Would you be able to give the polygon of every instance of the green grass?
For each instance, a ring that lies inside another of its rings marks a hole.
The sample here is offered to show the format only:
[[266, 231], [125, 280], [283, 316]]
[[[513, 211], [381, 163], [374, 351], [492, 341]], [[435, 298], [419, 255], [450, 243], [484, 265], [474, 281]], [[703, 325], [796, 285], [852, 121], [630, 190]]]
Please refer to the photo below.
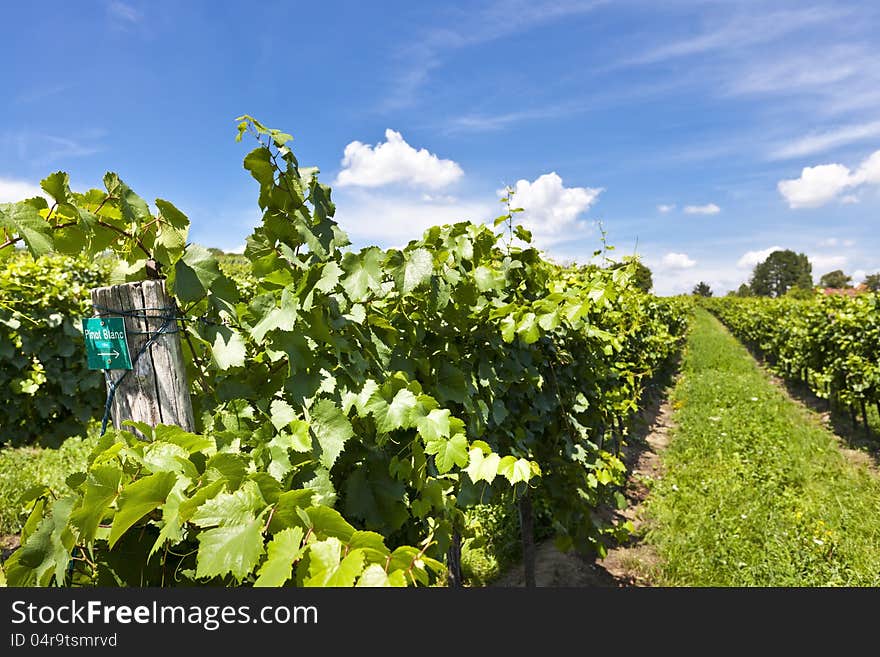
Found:
[[38, 484], [44, 484], [56, 493], [62, 492], [66, 489], [65, 478], [71, 473], [84, 470], [87, 458], [97, 439], [97, 427], [92, 427], [87, 438], [77, 437], [69, 438], [57, 449], [27, 447], [17, 448], [0, 448], [0, 534], [11, 534], [20, 532], [22, 524], [19, 514], [20, 509], [19, 498], [28, 488]]
[[834, 436], [821, 426], [815, 416], [774, 386], [744, 348], [706, 311], [698, 309], [682, 366], [682, 376], [673, 393], [676, 427], [670, 447], [662, 456], [666, 471], [647, 504], [652, 526], [645, 539], [656, 547], [661, 560], [658, 584], [694, 586], [779, 586], [880, 585], [880, 478], [863, 465], [855, 465], [844, 457]]
[[466, 512], [466, 522], [474, 536], [463, 543], [461, 560], [463, 577], [470, 586], [486, 586], [515, 564], [521, 557], [521, 543], [518, 514], [512, 505], [487, 505], [477, 505]]

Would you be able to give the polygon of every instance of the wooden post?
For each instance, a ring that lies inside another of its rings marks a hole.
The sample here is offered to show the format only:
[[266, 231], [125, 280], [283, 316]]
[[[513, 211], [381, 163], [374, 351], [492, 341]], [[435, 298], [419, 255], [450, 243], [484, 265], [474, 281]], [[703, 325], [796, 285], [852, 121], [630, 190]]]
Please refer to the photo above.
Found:
[[533, 508], [530, 493], [528, 487], [519, 500], [519, 510], [524, 572], [524, 583], [526, 587], [534, 588], [536, 585], [536, 563]]
[[461, 568], [461, 550], [462, 546], [461, 535], [458, 530], [453, 530], [451, 544], [447, 552], [447, 574], [448, 578], [447, 583], [448, 587], [455, 588], [459, 588], [463, 587], [463, 580]]
[[[166, 292], [164, 280], [148, 280], [90, 290], [96, 316], [124, 316], [129, 351], [133, 362], [133, 371], [110, 370], [110, 378], [115, 381], [124, 375], [117, 387], [111, 409], [113, 425], [120, 429], [123, 421], [129, 419], [155, 426], [159, 424], [176, 425], [188, 431], [195, 431], [194, 418], [176, 319], [167, 319], [175, 313], [172, 300]], [[159, 331], [164, 323], [168, 332], [157, 337], [152, 345], [135, 361], [137, 355], [147, 341]]]

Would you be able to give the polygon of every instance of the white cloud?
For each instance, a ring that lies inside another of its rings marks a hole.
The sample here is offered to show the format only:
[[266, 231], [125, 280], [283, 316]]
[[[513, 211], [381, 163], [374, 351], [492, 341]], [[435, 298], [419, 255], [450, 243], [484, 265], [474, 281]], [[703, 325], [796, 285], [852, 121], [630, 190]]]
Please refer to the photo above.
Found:
[[674, 204], [657, 204], [657, 210], [661, 213], [667, 213], [675, 209], [676, 205]]
[[[832, 270], [844, 268], [849, 260], [846, 256], [835, 253], [808, 251], [806, 254], [812, 266], [813, 277], [817, 279], [820, 275]], [[773, 246], [769, 248], [745, 252], [736, 263], [740, 270], [746, 269], [751, 270], [756, 265], [765, 260], [772, 252], [786, 250], [780, 246]], [[852, 241], [836, 238], [830, 238], [819, 241], [819, 246], [825, 248], [837, 247]]]
[[692, 259], [686, 254], [682, 253], [670, 252], [663, 256], [661, 263], [663, 266], [674, 269], [689, 269], [696, 265], [696, 261]]
[[37, 196], [45, 196], [43, 190], [37, 185], [32, 184], [28, 182], [4, 178], [0, 178], [0, 202], [15, 202], [30, 198]]
[[783, 159], [799, 157], [825, 151], [830, 149], [880, 135], [880, 120], [867, 123], [847, 126], [830, 131], [818, 134], [809, 135], [793, 142], [777, 148], [769, 154], [772, 159]]
[[850, 194], [844, 196], [840, 198], [840, 203], [845, 205], [852, 204], [856, 204], [860, 202], [860, 198], [856, 195]]
[[868, 275], [880, 273], [880, 263], [877, 266], [857, 269], [852, 272], [852, 279], [854, 284], [859, 284], [863, 282]]
[[880, 150], [877, 150], [864, 160], [857, 171], [854, 175], [854, 184], [880, 184]]
[[834, 247], [838, 246], [851, 247], [855, 245], [855, 240], [851, 239], [843, 239], [835, 237], [823, 239], [818, 242], [818, 247]]
[[452, 201], [448, 198], [426, 200], [418, 196], [359, 189], [342, 191], [336, 198], [337, 210], [335, 218], [356, 244], [376, 244], [386, 247], [404, 244], [411, 240], [420, 238], [425, 230], [435, 225], [449, 224], [467, 220], [478, 222], [487, 221], [499, 213], [495, 204], [469, 200]]
[[[603, 190], [602, 188], [575, 187], [568, 188], [564, 186], [562, 178], [554, 172], [539, 176], [533, 183], [521, 178], [513, 187], [514, 191], [513, 205], [525, 209], [516, 219], [532, 232], [537, 246], [546, 246], [553, 243], [583, 237], [588, 229], [586, 222], [578, 220], [580, 216], [592, 205]], [[505, 191], [499, 190], [499, 195], [503, 195]]]
[[725, 294], [728, 290], [735, 289], [743, 282], [743, 274], [729, 265], [714, 263], [700, 263], [686, 269], [665, 267], [661, 263], [655, 262], [651, 265], [654, 275], [654, 293], [661, 295], [668, 295], [686, 293], [690, 293], [695, 285], [702, 280], [709, 284], [716, 297]]
[[846, 256], [835, 254], [817, 254], [808, 254], [808, 258], [811, 264], [814, 277], [817, 278], [825, 273], [838, 269], [842, 269], [847, 265], [848, 259]]
[[342, 168], [336, 179], [335, 184], [340, 187], [378, 187], [395, 183], [403, 183], [433, 189], [443, 188], [459, 180], [464, 175], [461, 167], [454, 161], [440, 158], [424, 148], [417, 150], [408, 144], [399, 132], [387, 128], [385, 132], [386, 141], [374, 147], [354, 140], [345, 147]]
[[717, 205], [713, 203], [709, 203], [704, 205], [689, 205], [684, 207], [684, 213], [689, 214], [713, 215], [720, 212], [721, 208]]
[[784, 250], [784, 248], [780, 246], [772, 246], [764, 249], [749, 251], [743, 254], [737, 262], [737, 268], [752, 268], [759, 263], [764, 261], [772, 253], [776, 251]]
[[[818, 207], [835, 199], [846, 190], [866, 185], [880, 185], [880, 149], [863, 161], [854, 173], [847, 166], [837, 163], [824, 164], [811, 167], [803, 167], [800, 178], [781, 180], [777, 185], [779, 192], [786, 200], [791, 208], [807, 208]], [[846, 202], [853, 202], [848, 194]]]
[[844, 190], [852, 186], [851, 173], [846, 166], [834, 163], [803, 168], [799, 178], [783, 180], [777, 184], [778, 190], [786, 200], [791, 208], [808, 208], [821, 206], [832, 200]]

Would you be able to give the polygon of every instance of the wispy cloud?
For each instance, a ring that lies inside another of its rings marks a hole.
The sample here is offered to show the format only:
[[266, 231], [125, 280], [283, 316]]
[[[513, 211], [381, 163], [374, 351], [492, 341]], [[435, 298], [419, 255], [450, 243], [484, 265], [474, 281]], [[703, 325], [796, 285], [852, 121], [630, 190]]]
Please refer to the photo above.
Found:
[[623, 60], [617, 65], [624, 66], [654, 64], [677, 58], [713, 52], [749, 48], [759, 44], [773, 41], [804, 28], [822, 24], [843, 14], [843, 10], [821, 7], [802, 8], [749, 13], [721, 19], [714, 19], [714, 23], [698, 33], [669, 42]]
[[818, 48], [804, 48], [802, 43], [792, 43], [788, 48], [778, 47], [773, 50], [772, 56], [765, 52], [742, 61], [741, 66], [726, 84], [726, 91], [731, 95], [764, 94], [781, 95], [793, 92], [816, 91], [823, 94], [839, 82], [854, 80], [864, 75], [877, 60], [876, 52], [872, 48], [856, 43], [825, 45]]
[[771, 151], [770, 158], [775, 160], [794, 158], [826, 151], [841, 146], [862, 141], [880, 135], [880, 121], [871, 121], [873, 122], [845, 126], [819, 133], [811, 134], [784, 145], [778, 147]]
[[121, 24], [136, 24], [141, 22], [143, 18], [143, 13], [139, 10], [128, 3], [117, 0], [112, 0], [106, 4], [107, 13], [110, 19]]
[[0, 140], [0, 152], [5, 150], [19, 160], [35, 166], [55, 166], [58, 161], [74, 158], [90, 156], [103, 150], [103, 145], [99, 142], [106, 133], [100, 129], [64, 137], [27, 131], [12, 133], [6, 133]]
[[454, 118], [450, 122], [446, 131], [452, 133], [461, 132], [486, 132], [505, 129], [511, 125], [527, 121], [552, 119], [575, 114], [585, 110], [583, 106], [568, 103], [566, 104], [498, 114], [469, 114]]
[[42, 101], [67, 91], [73, 88], [73, 83], [59, 83], [52, 85], [41, 85], [21, 92], [15, 96], [15, 103], [20, 104], [27, 104]]
[[686, 205], [683, 210], [686, 214], [709, 215], [713, 215], [719, 213], [722, 209], [714, 203], [709, 203], [704, 205]]
[[382, 109], [395, 109], [413, 105], [417, 99], [418, 91], [429, 79], [432, 72], [441, 66], [448, 55], [455, 51], [484, 44], [572, 16], [590, 12], [608, 0], [555, 0], [539, 2], [524, 0], [495, 0], [476, 7], [470, 5], [452, 15], [446, 24], [421, 34], [417, 40], [403, 46], [396, 54], [401, 64], [393, 80], [393, 90], [384, 100]]

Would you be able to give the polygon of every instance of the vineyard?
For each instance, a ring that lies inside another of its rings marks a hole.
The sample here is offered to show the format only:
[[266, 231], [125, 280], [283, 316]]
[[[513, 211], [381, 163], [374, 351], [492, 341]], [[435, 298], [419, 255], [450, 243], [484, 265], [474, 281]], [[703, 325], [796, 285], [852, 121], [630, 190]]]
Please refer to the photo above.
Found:
[[707, 307], [727, 325], [735, 335], [770, 361], [784, 376], [804, 382], [819, 396], [847, 410], [854, 424], [859, 416], [866, 432], [869, 426], [869, 408], [880, 416], [880, 297], [874, 294], [856, 297], [818, 296], [806, 300], [764, 298], [709, 300]]
[[[647, 296], [633, 284], [635, 260], [612, 261], [606, 248], [596, 252], [600, 265], [564, 268], [544, 258], [516, 217], [519, 211], [511, 193], [493, 226], [465, 222], [434, 227], [401, 249], [352, 249], [335, 219], [331, 191], [314, 168], [301, 167], [289, 146], [291, 136], [242, 116], [236, 138], [257, 140], [243, 165], [257, 183], [262, 221], [248, 238], [243, 257], [229, 260], [188, 241], [189, 219], [168, 200], [155, 199], [155, 211], [114, 173], [104, 176], [105, 189], [73, 192], [66, 172], [53, 173], [42, 181], [43, 196], [0, 205], [2, 296], [0, 300], [0, 381], [10, 391], [0, 429], [2, 450], [22, 445], [51, 446], [107, 417], [101, 375], [87, 370], [78, 319], [92, 315], [87, 290], [102, 284], [161, 279], [174, 302], [142, 318], [154, 333], [180, 333], [196, 428], [132, 423], [96, 438], [83, 471], [68, 473], [63, 486], [34, 485], [21, 496], [20, 546], [2, 565], [10, 586], [169, 586], [199, 584], [262, 586], [348, 586], [461, 584], [461, 545], [475, 539], [474, 510], [487, 505], [517, 516], [527, 571], [537, 523], [562, 548], [603, 555], [608, 545], [626, 536], [629, 525], [602, 511], [625, 505], [626, 470], [619, 453], [649, 382], [680, 349], [687, 332], [690, 301]], [[846, 401], [877, 398], [877, 368], [867, 388], [847, 377]], [[844, 395], [839, 379], [829, 374], [831, 390]]]

